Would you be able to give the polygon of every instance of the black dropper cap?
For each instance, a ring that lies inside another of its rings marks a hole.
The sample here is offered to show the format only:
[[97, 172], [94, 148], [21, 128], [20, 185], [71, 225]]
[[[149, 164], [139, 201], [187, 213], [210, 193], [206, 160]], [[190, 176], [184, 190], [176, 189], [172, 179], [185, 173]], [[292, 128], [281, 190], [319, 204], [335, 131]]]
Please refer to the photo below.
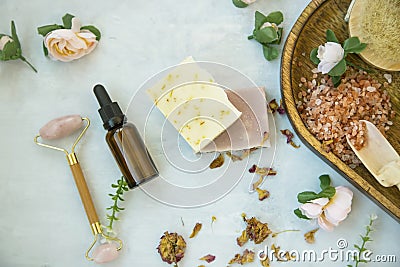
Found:
[[123, 113], [117, 102], [113, 102], [107, 92], [103, 85], [98, 84], [94, 87], [93, 91], [96, 97], [99, 104], [100, 104], [100, 108], [98, 111], [101, 117], [103, 122], [103, 126], [107, 131], [113, 128], [117, 127], [121, 127], [126, 121], [126, 117]]

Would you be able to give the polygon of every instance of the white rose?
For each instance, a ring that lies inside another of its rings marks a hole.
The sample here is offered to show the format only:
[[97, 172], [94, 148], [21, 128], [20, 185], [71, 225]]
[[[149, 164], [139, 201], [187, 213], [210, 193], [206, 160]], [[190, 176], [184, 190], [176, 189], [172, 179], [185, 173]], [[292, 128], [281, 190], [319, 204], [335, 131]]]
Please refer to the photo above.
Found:
[[5, 45], [9, 42], [13, 42], [13, 40], [10, 36], [6, 35], [5, 35], [1, 37], [0, 40], [0, 51], [2, 51]]
[[259, 28], [262, 29], [267, 27], [271, 27], [274, 28], [277, 32], [278, 30], [278, 26], [274, 23], [266, 22]]
[[327, 74], [337, 63], [343, 59], [344, 55], [344, 50], [340, 44], [333, 42], [327, 42], [324, 46], [320, 45], [318, 49], [318, 53], [317, 56], [320, 60], [320, 62], [318, 65], [318, 71], [323, 73], [321, 74]]
[[249, 5], [250, 4], [254, 3], [255, 2], [257, 1], [255, 0], [243, 0], [241, 1]]
[[72, 20], [72, 25], [71, 29], [60, 29], [52, 31], [45, 36], [44, 41], [45, 46], [48, 50], [49, 55], [51, 59], [67, 62], [80, 58], [88, 54], [94, 50], [98, 43], [96, 39], [96, 35], [88, 30], [80, 30], [81, 25], [79, 19], [74, 17]]

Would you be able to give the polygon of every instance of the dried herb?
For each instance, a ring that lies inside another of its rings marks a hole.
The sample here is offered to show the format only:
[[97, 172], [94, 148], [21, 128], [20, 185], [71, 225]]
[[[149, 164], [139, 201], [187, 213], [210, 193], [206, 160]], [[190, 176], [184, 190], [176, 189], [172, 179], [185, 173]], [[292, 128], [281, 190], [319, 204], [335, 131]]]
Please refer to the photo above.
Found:
[[286, 136], [287, 140], [286, 142], [295, 148], [299, 148], [300, 146], [301, 145], [296, 145], [293, 141], [294, 135], [290, 130], [286, 129], [284, 130], [280, 130], [282, 134]]
[[270, 267], [270, 261], [268, 256], [264, 257], [266, 258], [260, 260], [261, 265], [264, 267]]
[[241, 236], [236, 239], [238, 245], [241, 247], [246, 243], [248, 242], [249, 238], [248, 238], [246, 230], [243, 230]]
[[311, 244], [315, 243], [315, 233], [320, 229], [318, 228], [315, 229], [310, 231], [304, 234], [304, 237], [307, 243]]
[[247, 249], [243, 252], [242, 256], [241, 254], [235, 254], [234, 258], [231, 259], [228, 264], [238, 263], [238, 264], [242, 265], [244, 264], [253, 262], [254, 260], [255, 253], [254, 252]]
[[119, 212], [123, 211], [125, 209], [122, 207], [118, 206], [118, 201], [125, 201], [122, 197], [125, 191], [128, 191], [129, 189], [124, 177], [121, 177], [121, 179], [118, 179], [116, 184], [112, 184], [111, 187], [116, 189], [116, 190], [115, 194], [109, 194], [109, 195], [114, 202], [112, 206], [108, 207], [107, 210], [111, 210], [112, 212], [111, 214], [107, 214], [107, 219], [109, 220], [109, 224], [107, 227], [108, 231], [112, 232], [113, 228], [113, 223], [114, 221], [118, 221], [120, 219], [115, 215]]
[[273, 176], [277, 174], [278, 173], [271, 168], [265, 168], [267, 167], [260, 168], [256, 165], [254, 164], [249, 170], [250, 173], [255, 173], [259, 175], [260, 175], [260, 177], [258, 181], [253, 184], [253, 190], [256, 190], [261, 184], [262, 183], [265, 176]]
[[196, 225], [195, 225], [191, 234], [189, 237], [190, 238], [192, 238], [196, 236], [201, 229], [202, 228], [202, 224], [200, 223], [196, 223]]
[[286, 230], [278, 232], [272, 234], [273, 239], [274, 238], [280, 234], [282, 233], [289, 232], [298, 232], [301, 230]]
[[167, 230], [161, 238], [160, 237], [160, 242], [158, 247], [157, 248], [158, 251], [163, 261], [168, 263], [169, 264], [175, 264], [176, 267], [178, 265], [177, 264], [184, 256], [185, 251], [186, 247], [186, 243], [181, 235], [179, 235], [176, 233], [169, 233]]
[[231, 158], [233, 162], [238, 161], [240, 161], [248, 157], [252, 152], [257, 150], [259, 148], [251, 148], [249, 149], [244, 149], [241, 155], [233, 154], [229, 151], [226, 152], [226, 155]]
[[282, 100], [280, 100], [280, 104], [278, 106], [278, 102], [277, 104], [276, 99], [274, 99], [269, 102], [269, 107], [272, 113], [278, 112], [278, 113], [282, 115], [286, 113], [284, 108], [283, 105]]
[[215, 260], [216, 256], [209, 254], [207, 255], [202, 257], [198, 260], [203, 260], [207, 262], [207, 263], [211, 263], [212, 262]]
[[218, 157], [212, 161], [210, 165], [209, 166], [210, 169], [213, 169], [221, 167], [224, 163], [225, 159], [224, 158], [224, 154], [222, 153], [220, 153]]
[[259, 200], [262, 201], [270, 196], [270, 195], [269, 191], [265, 190], [266, 189], [261, 189], [257, 187], [255, 190], [257, 191]]
[[[242, 218], [246, 223], [247, 224], [245, 232], [248, 239], [254, 241], [255, 244], [259, 244], [261, 243], [272, 233], [268, 227], [268, 223], [263, 223], [258, 220], [254, 217], [247, 219], [245, 214], [242, 214]], [[238, 244], [239, 244], [238, 238], [237, 240]], [[244, 235], [242, 231], [242, 236]], [[245, 240], [244, 238], [243, 241]]]
[[[279, 246], [275, 246], [275, 244], [272, 244], [271, 248], [275, 257], [278, 261], [285, 262], [290, 261], [296, 258], [294, 257], [296, 256], [291, 256], [289, 252], [288, 251], [284, 252], [284, 253], [280, 253], [280, 248]], [[282, 254], [285, 256], [283, 257], [281, 257]]]

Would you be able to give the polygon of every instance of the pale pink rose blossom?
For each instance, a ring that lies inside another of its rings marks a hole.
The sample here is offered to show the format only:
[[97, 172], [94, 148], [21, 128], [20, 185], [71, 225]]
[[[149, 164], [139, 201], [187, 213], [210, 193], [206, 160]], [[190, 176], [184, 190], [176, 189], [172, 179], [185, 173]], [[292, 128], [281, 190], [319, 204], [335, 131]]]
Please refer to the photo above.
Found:
[[71, 29], [60, 29], [52, 31], [45, 36], [44, 41], [45, 46], [48, 50], [49, 55], [51, 59], [67, 62], [80, 58], [88, 54], [94, 50], [98, 43], [96, 39], [96, 35], [88, 30], [80, 30], [81, 25], [79, 19], [74, 17], [72, 20], [72, 25]]
[[274, 28], [277, 32], [278, 30], [278, 26], [274, 23], [266, 22], [259, 28], [262, 29], [267, 27], [271, 27]]
[[3, 35], [0, 39], [0, 51], [3, 50], [4, 46], [9, 42], [13, 42], [13, 40], [10, 36], [6, 35]]
[[301, 204], [300, 209], [304, 215], [311, 219], [317, 219], [319, 226], [325, 230], [332, 231], [334, 227], [339, 225], [347, 216], [351, 209], [353, 194], [348, 188], [341, 186], [335, 187], [336, 191], [334, 196], [330, 200], [327, 198], [321, 198], [313, 200], [309, 203]]
[[255, 2], [257, 1], [255, 0], [243, 0], [241, 1], [249, 5], [250, 4], [254, 3]]
[[320, 58], [320, 62], [318, 65], [318, 71], [322, 73], [323, 74], [327, 74], [337, 63], [343, 59], [344, 55], [344, 50], [340, 44], [333, 42], [328, 42], [324, 45], [326, 46], [320, 45], [319, 47], [317, 56], [319, 60]]

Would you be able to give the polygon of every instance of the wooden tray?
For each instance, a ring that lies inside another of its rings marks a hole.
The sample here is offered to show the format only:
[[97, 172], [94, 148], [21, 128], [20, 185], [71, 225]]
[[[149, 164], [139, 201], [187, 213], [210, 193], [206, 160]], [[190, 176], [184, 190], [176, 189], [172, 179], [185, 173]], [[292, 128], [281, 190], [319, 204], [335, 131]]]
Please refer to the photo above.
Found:
[[[386, 188], [380, 185], [364, 166], [360, 166], [353, 170], [332, 153], [325, 152], [321, 144], [309, 131], [301, 119], [296, 107], [297, 98], [298, 92], [302, 89], [298, 87], [301, 77], [311, 78], [312, 74], [311, 70], [317, 67], [309, 60], [309, 55], [312, 48], [317, 47], [326, 42], [325, 37], [325, 31], [329, 28], [333, 30], [342, 43], [348, 36], [348, 26], [343, 20], [351, 0], [313, 0], [305, 9], [300, 16], [290, 32], [283, 50], [281, 74], [281, 84], [282, 96], [290, 120], [295, 130], [304, 144], [341, 174], [350, 182], [364, 193], [379, 205], [400, 223], [400, 193], [397, 187]], [[398, 153], [400, 149], [400, 102], [400, 72], [392, 72], [393, 82], [388, 90], [396, 117], [392, 120], [394, 124], [388, 132], [388, 139]], [[359, 66], [371, 68], [357, 56], [351, 55], [350, 60]], [[370, 74], [373, 76], [378, 76], [379, 82], [383, 80], [382, 74], [386, 72], [375, 68], [376, 73]], [[301, 60], [302, 66], [297, 65]]]

